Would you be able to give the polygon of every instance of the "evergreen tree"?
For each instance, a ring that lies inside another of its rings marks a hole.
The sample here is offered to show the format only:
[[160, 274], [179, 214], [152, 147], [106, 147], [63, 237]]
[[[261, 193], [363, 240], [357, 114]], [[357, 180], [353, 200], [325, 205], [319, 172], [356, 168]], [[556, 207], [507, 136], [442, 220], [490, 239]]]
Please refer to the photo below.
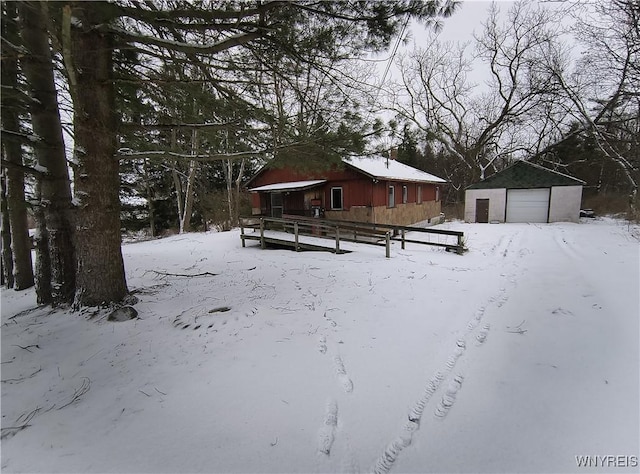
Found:
[[[27, 206], [25, 199], [25, 177], [24, 173], [22, 141], [25, 137], [22, 129], [20, 116], [25, 110], [22, 92], [18, 84], [18, 57], [21, 52], [21, 44], [17, 22], [17, 2], [2, 2], [2, 63], [0, 71], [2, 86], [1, 100], [3, 105], [0, 109], [3, 133], [2, 147], [5, 187], [6, 211], [3, 216], [4, 232], [3, 249], [4, 267], [14, 275], [7, 282], [11, 281], [14, 289], [21, 290], [34, 286], [34, 279], [31, 254], [31, 245], [28, 231]], [[7, 231], [10, 231], [10, 247], [6, 247], [9, 242]]]

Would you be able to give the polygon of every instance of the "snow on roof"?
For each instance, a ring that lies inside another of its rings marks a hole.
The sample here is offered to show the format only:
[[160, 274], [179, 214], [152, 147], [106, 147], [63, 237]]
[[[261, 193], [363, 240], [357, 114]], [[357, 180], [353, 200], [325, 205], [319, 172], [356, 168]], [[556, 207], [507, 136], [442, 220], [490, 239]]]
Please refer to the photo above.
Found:
[[410, 181], [436, 183], [446, 183], [446, 180], [431, 174], [412, 167], [394, 160], [388, 159], [382, 156], [373, 156], [369, 157], [355, 157], [342, 159], [345, 163], [370, 176], [375, 178], [402, 181]]
[[326, 182], [326, 180], [309, 180], [307, 181], [300, 181], [279, 183], [271, 184], [249, 189], [250, 192], [279, 191], [290, 191], [307, 189], [312, 187], [317, 186]]

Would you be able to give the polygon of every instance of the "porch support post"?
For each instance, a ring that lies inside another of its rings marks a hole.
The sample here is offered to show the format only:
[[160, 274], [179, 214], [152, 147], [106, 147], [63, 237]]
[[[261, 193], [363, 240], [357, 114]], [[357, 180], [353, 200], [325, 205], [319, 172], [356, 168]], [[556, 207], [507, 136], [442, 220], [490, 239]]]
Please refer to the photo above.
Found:
[[402, 229], [401, 232], [401, 246], [402, 250], [405, 250], [405, 229]]
[[298, 223], [296, 220], [294, 223], [294, 227], [295, 245], [295, 251], [298, 252], [299, 250], [299, 230]]
[[340, 252], [340, 235], [339, 228], [337, 225], [335, 228], [336, 252], [336, 254]]
[[390, 258], [390, 232], [388, 231], [387, 230], [385, 238], [386, 242], [385, 241], [386, 251], [386, 258]]
[[266, 248], [266, 244], [264, 238], [264, 226], [265, 228], [264, 218], [260, 218], [260, 234], [261, 248], [264, 249]]

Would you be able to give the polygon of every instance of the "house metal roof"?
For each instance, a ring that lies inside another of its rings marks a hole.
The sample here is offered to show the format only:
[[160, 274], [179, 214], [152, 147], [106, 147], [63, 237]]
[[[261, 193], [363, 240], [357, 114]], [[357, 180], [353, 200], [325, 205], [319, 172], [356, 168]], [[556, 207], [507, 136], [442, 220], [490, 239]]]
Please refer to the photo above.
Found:
[[344, 158], [342, 162], [373, 178], [394, 181], [404, 181], [433, 183], [446, 183], [447, 181], [439, 177], [394, 160], [388, 159], [382, 156], [370, 156], [365, 157], [358, 157]]
[[546, 188], [554, 186], [572, 186], [585, 185], [584, 181], [578, 179], [562, 173], [554, 171], [526, 161], [520, 160], [508, 167], [477, 183], [470, 185], [465, 189], [494, 189], [499, 188], [516, 189], [539, 188]]
[[326, 182], [326, 180], [307, 180], [309, 181], [304, 181], [286, 182], [267, 185], [249, 189], [250, 192], [267, 192], [276, 191], [280, 192], [291, 191], [296, 191], [308, 189], [322, 184]]

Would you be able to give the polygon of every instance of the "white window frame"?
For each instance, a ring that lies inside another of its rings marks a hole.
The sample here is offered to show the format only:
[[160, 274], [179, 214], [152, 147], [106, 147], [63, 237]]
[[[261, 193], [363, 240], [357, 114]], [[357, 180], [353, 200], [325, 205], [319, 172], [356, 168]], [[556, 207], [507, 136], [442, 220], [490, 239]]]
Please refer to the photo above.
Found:
[[403, 204], [407, 204], [408, 200], [408, 186], [406, 185], [402, 185], [402, 202]]
[[438, 186], [436, 186], [435, 193], [435, 201], [440, 201], [440, 187]]
[[[331, 205], [331, 210], [343, 210], [344, 208], [344, 192], [342, 187], [340, 186], [336, 186], [338, 187], [331, 187], [331, 193], [330, 197]], [[340, 207], [336, 207], [334, 199], [334, 191], [336, 191], [337, 190], [341, 191], [340, 192]]]
[[422, 195], [422, 185], [417, 185], [417, 189], [416, 191], [417, 197], [417, 201], [416, 199], [417, 204], [422, 204], [423, 200]]
[[388, 188], [388, 207], [391, 208], [395, 208], [395, 186], [393, 185], [389, 185]]

